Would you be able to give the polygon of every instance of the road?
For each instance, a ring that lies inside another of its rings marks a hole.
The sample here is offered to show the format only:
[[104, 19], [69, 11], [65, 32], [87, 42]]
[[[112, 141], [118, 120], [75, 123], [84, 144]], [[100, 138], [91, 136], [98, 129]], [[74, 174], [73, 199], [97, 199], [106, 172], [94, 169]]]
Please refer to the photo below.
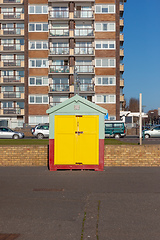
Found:
[[1, 178], [0, 185], [0, 239], [4, 239], [2, 234], [18, 234], [8, 239], [27, 240], [102, 240], [160, 240], [160, 168], [105, 168], [103, 172], [87, 171], [63, 171], [51, 172], [45, 167], [0, 167], [0, 174]]

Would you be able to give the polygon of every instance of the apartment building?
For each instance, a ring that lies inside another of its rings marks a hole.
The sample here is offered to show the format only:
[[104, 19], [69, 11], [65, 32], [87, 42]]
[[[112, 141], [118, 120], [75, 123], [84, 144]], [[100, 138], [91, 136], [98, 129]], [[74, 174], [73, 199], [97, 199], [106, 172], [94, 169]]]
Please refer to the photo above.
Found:
[[24, 124], [34, 125], [38, 123], [48, 122], [47, 109], [60, 103], [71, 97], [76, 93], [85, 98], [107, 109], [109, 113], [109, 119], [119, 119], [120, 112], [123, 108], [124, 98], [123, 92], [124, 82], [123, 76], [124, 68], [123, 59], [124, 55], [123, 44], [124, 40], [123, 31], [124, 23], [123, 16], [125, 0], [77, 0], [73, 1], [65, 0], [0, 0], [0, 82], [0, 118], [1, 124], [7, 124], [12, 127], [17, 126], [21, 127]]

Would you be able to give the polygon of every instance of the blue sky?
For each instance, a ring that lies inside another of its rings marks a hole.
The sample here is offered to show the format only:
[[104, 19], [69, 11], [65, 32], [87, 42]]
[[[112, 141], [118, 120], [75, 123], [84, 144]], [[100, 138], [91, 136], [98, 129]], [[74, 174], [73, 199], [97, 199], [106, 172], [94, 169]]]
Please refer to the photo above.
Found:
[[124, 31], [124, 53], [125, 51], [124, 63], [125, 71], [123, 76], [124, 76], [125, 85], [124, 90], [125, 98], [128, 102], [131, 97], [139, 99], [139, 93], [142, 93], [142, 105], [145, 105], [144, 111], [146, 112], [152, 109], [157, 109], [160, 105], [160, 0], [128, 0], [125, 4], [124, 20], [125, 24]]

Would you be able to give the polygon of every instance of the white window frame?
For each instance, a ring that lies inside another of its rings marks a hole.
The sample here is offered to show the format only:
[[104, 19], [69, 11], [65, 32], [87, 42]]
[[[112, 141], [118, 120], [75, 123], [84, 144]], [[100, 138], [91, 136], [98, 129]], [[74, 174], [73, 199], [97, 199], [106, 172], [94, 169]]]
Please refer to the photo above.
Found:
[[[48, 5], [44, 4], [46, 5], [41, 5], [37, 4], [39, 5], [29, 5], [28, 8], [28, 13], [31, 14], [48, 14]], [[36, 13], [36, 8], [37, 6], [41, 7], [42, 10], [41, 13]], [[33, 9], [35, 11], [31, 12], [30, 11], [30, 7], [33, 7]], [[47, 12], [44, 11], [44, 7], [47, 7]]]
[[[101, 95], [97, 94], [96, 96], [95, 94], [95, 103], [100, 104], [115, 104], [116, 102], [116, 95], [114, 94], [109, 94]], [[114, 101], [111, 101], [112, 96], [114, 99]], [[110, 101], [105, 101], [108, 99]]]
[[[43, 23], [37, 22], [39, 23], [30, 22], [28, 25], [28, 32], [44, 32], [48, 32], [48, 29], [44, 31], [43, 28], [44, 23], [45, 25], [47, 24], [48, 26], [48, 22], [43, 22]], [[36, 30], [36, 25], [41, 25], [41, 30]], [[32, 31], [30, 29], [30, 25], [33, 24], [34, 26], [34, 30]]]
[[[95, 22], [95, 32], [115, 32], [116, 30], [116, 26], [115, 22]], [[103, 27], [104, 24], [107, 24], [107, 30], [104, 30]], [[100, 29], [97, 29], [97, 26], [100, 25]], [[115, 26], [113, 27], [115, 28], [111, 29], [111, 25]]]
[[[116, 77], [114, 76], [109, 76], [105, 75], [107, 76], [103, 76], [99, 75], [101, 76], [96, 76], [95, 81], [95, 85], [100, 86], [108, 86], [108, 85], [112, 86], [116, 86]], [[108, 78], [108, 84], [103, 84], [102, 82], [103, 78]], [[109, 79], [114, 78], [114, 83], [112, 84], [111, 82], [110, 84], [111, 80]], [[98, 80], [101, 79], [101, 83], [98, 83]]]
[[[37, 115], [39, 116], [35, 115], [30, 115], [29, 118], [29, 125], [36, 125], [40, 123], [49, 123], [49, 116], [47, 115]], [[35, 120], [33, 121], [31, 121], [31, 118]], [[40, 119], [41, 117], [41, 121], [38, 121], [38, 119]], [[47, 122], [46, 120], [47, 118]]]
[[[96, 58], [95, 61], [95, 67], [98, 68], [115, 68], [116, 66], [116, 59], [114, 58]], [[103, 66], [105, 65], [103, 65], [105, 60], [106, 62], [108, 59], [108, 65]], [[111, 64], [111, 61], [114, 61], [114, 65]], [[99, 65], [98, 63], [99, 61]]]
[[[98, 50], [115, 50], [116, 48], [116, 41], [114, 40], [104, 41], [106, 40], [96, 40], [95, 43], [95, 49]], [[103, 46], [104, 44], [108, 44], [108, 48], [104, 48]], [[110, 48], [110, 46], [109, 48], [110, 44], [114, 44], [114, 48]], [[97, 48], [96, 45], [99, 44], [102, 46], [99, 48]]]
[[[48, 81], [49, 83], [48, 76], [44, 77], [46, 76], [32, 76], [34, 77], [29, 77], [28, 82], [29, 86], [48, 86], [48, 83], [44, 83], [44, 82], [45, 77]], [[42, 80], [42, 84], [41, 85], [37, 84], [36, 85], [36, 80], [37, 78], [41, 78]], [[33, 84], [31, 84], [30, 80], [32, 79], [30, 78], [34, 78], [35, 83]]]
[[[48, 59], [42, 59], [38, 58], [40, 59], [29, 59], [29, 68], [48, 68]], [[41, 66], [36, 67], [37, 63], [36, 62], [38, 61], [42, 61], [42, 62]], [[43, 61], [46, 61], [46, 65], [43, 64]], [[30, 63], [33, 62], [34, 62], [34, 66]]]
[[[116, 9], [115, 4], [96, 4], [95, 7], [95, 13], [98, 14], [111, 14], [114, 13], [112, 14], [116, 13]], [[103, 7], [107, 8], [108, 6], [108, 12], [102, 12]], [[100, 12], [98, 11], [97, 10], [96, 6], [97, 8], [97, 6], [100, 7]], [[112, 11], [111, 12], [110, 7], [114, 7], [114, 11]]]
[[[42, 40], [38, 41], [39, 40], [35, 41], [29, 41], [29, 50], [48, 50], [48, 41], [40, 41]], [[41, 43], [41, 48], [36, 48], [37, 43]], [[47, 44], [47, 48], [43, 48], [43, 45], [44, 43]], [[35, 45], [35, 48], [31, 48], [32, 43], [33, 44]]]
[[[39, 95], [41, 94], [37, 94], [35, 95], [29, 95], [29, 100], [28, 98], [29, 104], [32, 104], [48, 104], [49, 103], [49, 99], [48, 95], [47, 94]], [[36, 100], [37, 97], [41, 97], [42, 98], [42, 102], [40, 103], [39, 102], [37, 103]], [[45, 103], [44, 99], [46, 96], [48, 99], [47, 103], [46, 101]], [[32, 96], [34, 100], [34, 102], [31, 102], [30, 99]]]

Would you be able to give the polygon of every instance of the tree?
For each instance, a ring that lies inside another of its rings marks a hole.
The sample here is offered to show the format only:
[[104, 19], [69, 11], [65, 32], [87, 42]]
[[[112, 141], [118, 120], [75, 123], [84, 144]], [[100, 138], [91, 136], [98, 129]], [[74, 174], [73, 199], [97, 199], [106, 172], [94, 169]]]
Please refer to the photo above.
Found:
[[139, 110], [139, 100], [135, 98], [130, 98], [129, 102], [128, 104], [125, 99], [125, 103], [125, 111], [138, 112]]
[[156, 109], [152, 110], [149, 110], [147, 114], [148, 114], [148, 117], [147, 122], [152, 125], [160, 123], [159, 122], [158, 110]]

